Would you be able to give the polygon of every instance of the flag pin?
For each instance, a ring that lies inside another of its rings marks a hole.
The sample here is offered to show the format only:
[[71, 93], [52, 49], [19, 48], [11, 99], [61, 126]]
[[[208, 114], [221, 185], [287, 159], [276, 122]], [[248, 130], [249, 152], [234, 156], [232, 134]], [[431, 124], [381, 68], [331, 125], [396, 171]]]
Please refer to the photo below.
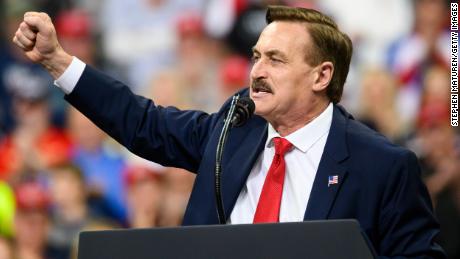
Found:
[[330, 175], [328, 178], [328, 187], [330, 187], [330, 185], [338, 184], [338, 175]]

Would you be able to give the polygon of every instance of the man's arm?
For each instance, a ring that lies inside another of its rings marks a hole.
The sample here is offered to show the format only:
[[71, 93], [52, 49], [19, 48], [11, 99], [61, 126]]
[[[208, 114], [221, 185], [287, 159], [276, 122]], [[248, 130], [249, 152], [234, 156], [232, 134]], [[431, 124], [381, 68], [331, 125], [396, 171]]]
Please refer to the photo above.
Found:
[[216, 126], [221, 114], [210, 115], [200, 111], [182, 111], [172, 107], [166, 107], [156, 106], [152, 100], [133, 94], [127, 86], [87, 65], [76, 86], [70, 94], [65, 96], [66, 100], [84, 114], [103, 130], [134, 153], [149, 160], [154, 161], [163, 165], [183, 168], [193, 172], [197, 171], [200, 162], [205, 148], [212, 131]]
[[31, 61], [42, 64], [54, 78], [67, 95], [66, 99], [102, 129], [119, 142], [135, 153], [147, 159], [169, 166], [179, 167], [196, 172], [211, 132], [214, 128], [220, 115], [209, 115], [203, 112], [193, 111], [183, 111], [170, 107], [165, 108], [155, 106], [151, 100], [133, 94], [127, 86], [80, 62], [64, 51], [58, 42], [55, 29], [48, 15], [44, 13], [27, 12], [12, 41], [20, 47]]

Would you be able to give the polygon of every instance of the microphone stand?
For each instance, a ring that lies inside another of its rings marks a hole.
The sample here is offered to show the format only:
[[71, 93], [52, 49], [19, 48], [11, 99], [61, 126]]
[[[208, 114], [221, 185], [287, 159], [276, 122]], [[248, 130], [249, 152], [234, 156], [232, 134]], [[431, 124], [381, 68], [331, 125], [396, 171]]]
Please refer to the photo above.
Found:
[[217, 147], [216, 153], [215, 176], [215, 191], [217, 211], [219, 222], [219, 224], [226, 224], [226, 219], [223, 200], [222, 197], [221, 182], [221, 178], [222, 170], [221, 165], [224, 147], [226, 141], [228, 136], [228, 132], [231, 124], [232, 124], [232, 119], [235, 111], [236, 105], [239, 99], [239, 95], [235, 95], [237, 96], [233, 96], [230, 108], [228, 113], [225, 119], [223, 128], [220, 135]]

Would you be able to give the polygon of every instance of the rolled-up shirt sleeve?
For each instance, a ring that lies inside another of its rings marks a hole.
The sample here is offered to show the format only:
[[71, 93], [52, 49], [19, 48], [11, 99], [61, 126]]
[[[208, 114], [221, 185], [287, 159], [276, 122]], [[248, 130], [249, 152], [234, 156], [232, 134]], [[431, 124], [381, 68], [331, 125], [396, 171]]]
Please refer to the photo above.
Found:
[[59, 78], [54, 81], [54, 84], [62, 90], [65, 94], [69, 94], [72, 92], [84, 71], [86, 64], [76, 57], [73, 57], [71, 64], [69, 66]]

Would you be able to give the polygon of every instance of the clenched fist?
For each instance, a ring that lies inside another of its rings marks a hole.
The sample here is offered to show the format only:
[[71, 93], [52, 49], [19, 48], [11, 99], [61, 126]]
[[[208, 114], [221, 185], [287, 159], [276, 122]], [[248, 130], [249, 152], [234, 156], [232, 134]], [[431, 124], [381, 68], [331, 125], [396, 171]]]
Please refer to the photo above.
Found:
[[62, 74], [72, 61], [72, 57], [63, 50], [58, 41], [55, 28], [49, 16], [45, 13], [31, 12], [27, 12], [24, 16], [24, 20], [20, 25], [13, 38], [13, 42], [23, 50], [25, 54], [31, 61], [42, 64], [50, 73], [55, 79], [59, 77]]

